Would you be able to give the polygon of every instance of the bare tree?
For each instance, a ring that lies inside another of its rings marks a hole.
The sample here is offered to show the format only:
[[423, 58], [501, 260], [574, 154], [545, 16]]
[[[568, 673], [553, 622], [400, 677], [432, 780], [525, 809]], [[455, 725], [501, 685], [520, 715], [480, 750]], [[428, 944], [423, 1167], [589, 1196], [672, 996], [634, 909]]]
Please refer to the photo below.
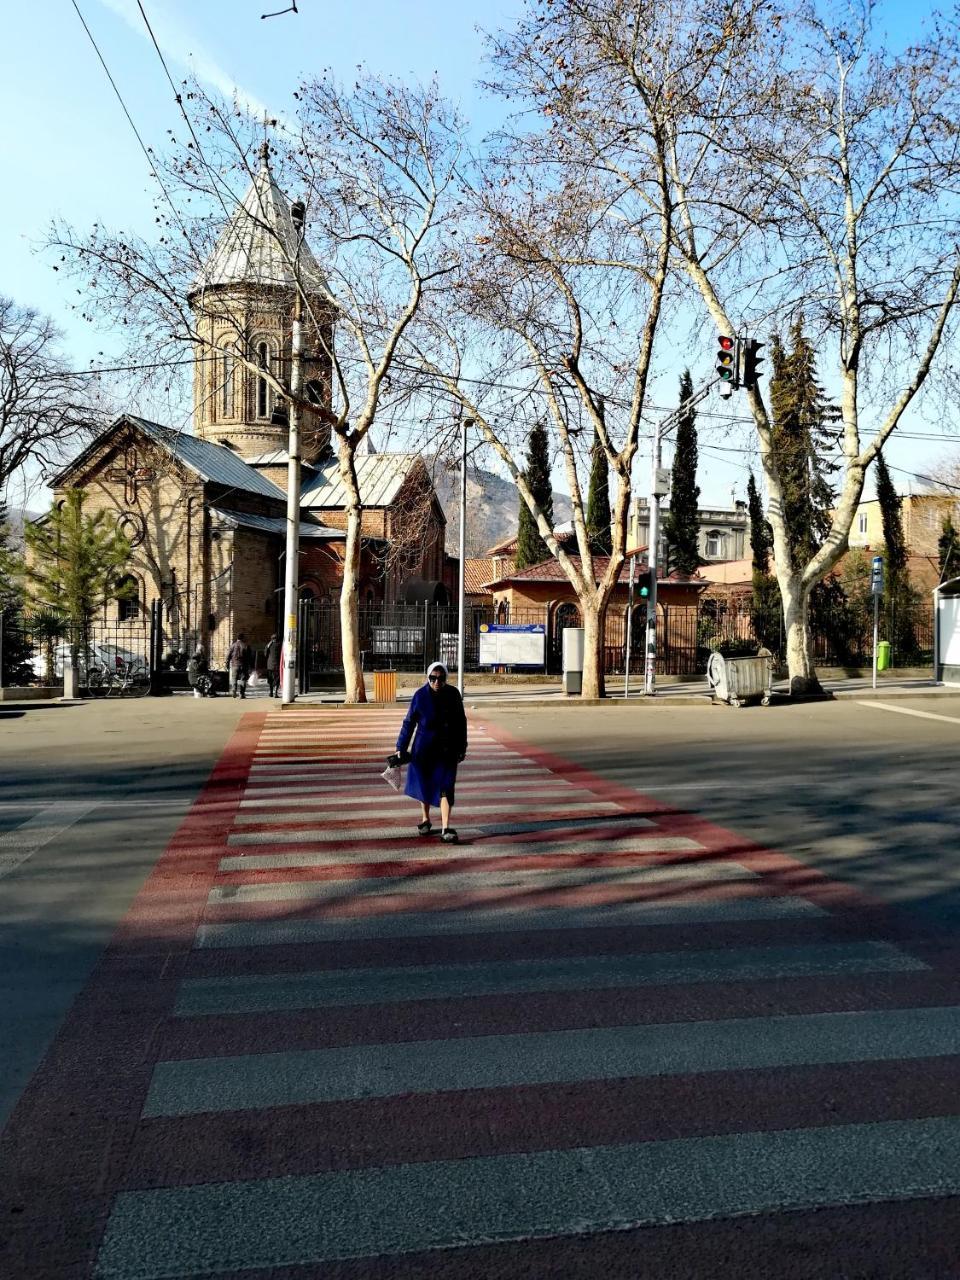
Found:
[[[390, 374], [426, 298], [442, 286], [455, 261], [453, 232], [461, 142], [459, 118], [432, 87], [406, 87], [370, 77], [358, 79], [348, 91], [324, 76], [299, 86], [296, 119], [275, 124], [273, 164], [285, 188], [303, 193], [310, 243], [323, 268], [306, 260], [289, 225], [278, 228], [268, 209], [246, 201], [246, 217], [259, 234], [273, 240], [269, 254], [291, 291], [282, 298], [268, 279], [258, 291], [256, 280], [238, 300], [217, 296], [218, 326], [206, 325], [202, 311], [192, 306], [219, 233], [236, 213], [243, 187], [253, 181], [258, 125], [239, 106], [223, 104], [194, 84], [183, 94], [186, 137], [164, 160], [156, 156], [158, 236], [152, 241], [114, 233], [100, 226], [83, 235], [62, 224], [54, 228], [50, 243], [62, 250], [66, 262], [85, 276], [92, 291], [87, 313], [131, 334], [131, 357], [158, 370], [165, 383], [194, 361], [208, 368], [203, 394], [218, 395], [223, 326], [231, 330], [231, 358], [267, 384], [281, 403], [298, 403], [307, 422], [321, 420], [332, 435], [347, 499], [341, 618], [347, 702], [366, 700], [359, 648], [358, 603], [362, 507], [356, 464], [357, 451], [395, 389]], [[317, 352], [316, 367], [302, 389], [293, 386], [290, 355], [264, 367], [249, 322], [250, 311], [278, 309], [290, 317], [295, 294], [300, 296], [307, 346]]]
[[[595, 86], [595, 53], [589, 46], [557, 45], [553, 10], [539, 7], [492, 47], [498, 90], [525, 109], [535, 104], [540, 114], [536, 126], [500, 137], [498, 161], [479, 177], [473, 196], [474, 235], [460, 280], [459, 315], [438, 326], [437, 347], [424, 364], [472, 420], [513, 479], [545, 542], [576, 594], [585, 630], [583, 697], [604, 696], [603, 645], [606, 613], [625, 560], [632, 471], [667, 290], [675, 211], [668, 183], [668, 139], [653, 77], [642, 79], [643, 102], [630, 143], [636, 163], [634, 184], [586, 162], [566, 121], [573, 116], [585, 133], [603, 126], [606, 108]], [[523, 450], [532, 423], [539, 418], [548, 424], [571, 499], [576, 551], [559, 542], [523, 475]], [[595, 435], [613, 476], [612, 549], [609, 557], [597, 557], [591, 545], [585, 512], [591, 443]]]
[[99, 425], [101, 418], [95, 404], [95, 382], [91, 375], [70, 370], [59, 350], [60, 333], [49, 319], [0, 295], [0, 491], [12, 477], [33, 465], [47, 470], [62, 461], [65, 455]]
[[[602, 116], [584, 118], [575, 94], [550, 100], [586, 165], [639, 188], [647, 174], [628, 144], [646, 110], [651, 76], [664, 114], [670, 191], [677, 213], [672, 233], [677, 258], [718, 331], [764, 333], [768, 326], [786, 327], [801, 310], [817, 339], [820, 363], [843, 410], [835, 438], [840, 478], [832, 526], [810, 558], [801, 562], [790, 550], [783, 514], [783, 489], [771, 437], [771, 418], [759, 387], [748, 392], [768, 491], [777, 573], [784, 609], [791, 688], [798, 692], [818, 688], [807, 617], [810, 591], [844, 553], [867, 468], [933, 372], [953, 327], [960, 277], [958, 25], [944, 22], [899, 54], [885, 47], [868, 0], [831, 12], [822, 0], [640, 0], [559, 0], [551, 8], [551, 51], [559, 60], [571, 49], [591, 49], [606, 109]], [[696, 40], [702, 56], [689, 58], [690, 40]]]

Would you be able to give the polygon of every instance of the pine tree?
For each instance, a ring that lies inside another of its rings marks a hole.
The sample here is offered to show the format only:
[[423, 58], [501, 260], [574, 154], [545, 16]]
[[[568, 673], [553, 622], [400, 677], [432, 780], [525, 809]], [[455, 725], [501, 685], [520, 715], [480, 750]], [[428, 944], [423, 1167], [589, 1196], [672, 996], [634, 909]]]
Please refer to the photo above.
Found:
[[595, 428], [592, 450], [586, 517], [587, 533], [592, 551], [596, 554], [610, 555], [612, 550], [611, 514], [609, 500], [609, 462]]
[[948, 580], [952, 577], [960, 575], [960, 542], [958, 542], [958, 535], [950, 514], [943, 519], [941, 534], [938, 543], [938, 556], [939, 578], [941, 582]]
[[[681, 414], [677, 429], [675, 450], [672, 471], [670, 509], [664, 520], [664, 533], [667, 544], [667, 554], [670, 567], [687, 576], [693, 575], [702, 562], [699, 552], [699, 501], [700, 490], [696, 483], [698, 448], [695, 410], [691, 407]], [[681, 405], [693, 396], [693, 383], [688, 369], [680, 377], [679, 396]]]
[[[553, 526], [553, 501], [550, 471], [548, 436], [544, 425], [538, 422], [533, 426], [528, 437], [525, 479], [540, 510], [549, 524]], [[515, 568], [519, 570], [548, 559], [551, 554], [525, 501], [521, 497], [519, 508], [517, 551]]]
[[53, 507], [44, 520], [26, 526], [27, 559], [26, 574], [31, 600], [41, 609], [61, 618], [69, 625], [73, 643], [84, 647], [88, 644], [91, 621], [109, 597], [122, 594], [117, 584], [131, 552], [130, 543], [116, 527], [107, 510], [88, 516], [83, 513], [84, 491], [75, 489], [69, 491], [63, 504]]

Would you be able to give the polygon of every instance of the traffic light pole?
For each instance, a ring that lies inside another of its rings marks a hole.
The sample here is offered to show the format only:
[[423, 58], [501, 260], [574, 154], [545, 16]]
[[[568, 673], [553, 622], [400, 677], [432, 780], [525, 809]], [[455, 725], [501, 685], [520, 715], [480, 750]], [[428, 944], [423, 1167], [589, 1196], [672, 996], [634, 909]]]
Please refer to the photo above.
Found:
[[[636, 564], [635, 554], [630, 561], [630, 567], [626, 631], [625, 674], [624, 697], [629, 697], [632, 639], [632, 622], [634, 603], [634, 591]], [[2, 613], [0, 613], [0, 637], [2, 637]]]

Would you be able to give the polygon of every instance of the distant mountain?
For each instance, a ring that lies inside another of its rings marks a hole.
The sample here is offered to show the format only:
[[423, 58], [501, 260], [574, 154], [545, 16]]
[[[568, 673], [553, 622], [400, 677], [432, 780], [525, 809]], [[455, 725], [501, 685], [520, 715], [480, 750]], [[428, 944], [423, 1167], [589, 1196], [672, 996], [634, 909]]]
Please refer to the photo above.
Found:
[[8, 508], [6, 514], [6, 520], [10, 533], [10, 540], [13, 546], [18, 549], [22, 548], [23, 542], [23, 525], [38, 518], [39, 512], [12, 510]]
[[[513, 482], [482, 468], [468, 468], [467, 493], [468, 522], [466, 543], [467, 555], [471, 557], [481, 556], [492, 546], [517, 532], [520, 496]], [[459, 543], [459, 513], [460, 483], [459, 468], [448, 468], [437, 458], [433, 470], [434, 483], [440, 504], [447, 517], [446, 548], [449, 553], [457, 555]], [[568, 497], [555, 491], [553, 495], [555, 523], [571, 518], [572, 508]]]

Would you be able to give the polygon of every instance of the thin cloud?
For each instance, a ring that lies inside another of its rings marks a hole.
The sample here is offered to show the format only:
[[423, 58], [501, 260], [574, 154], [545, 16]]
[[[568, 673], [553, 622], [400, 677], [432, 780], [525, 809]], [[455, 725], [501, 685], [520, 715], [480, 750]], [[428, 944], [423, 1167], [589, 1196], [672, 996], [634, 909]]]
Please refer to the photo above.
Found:
[[[196, 40], [178, 18], [170, 14], [158, 0], [152, 0], [144, 5], [157, 41], [165, 57], [191, 73], [200, 81], [210, 86], [228, 98], [236, 98], [240, 105], [256, 116], [273, 115], [262, 101], [239, 85]], [[99, 0], [100, 4], [120, 18], [134, 31], [146, 40], [151, 39], [135, 0]]]

